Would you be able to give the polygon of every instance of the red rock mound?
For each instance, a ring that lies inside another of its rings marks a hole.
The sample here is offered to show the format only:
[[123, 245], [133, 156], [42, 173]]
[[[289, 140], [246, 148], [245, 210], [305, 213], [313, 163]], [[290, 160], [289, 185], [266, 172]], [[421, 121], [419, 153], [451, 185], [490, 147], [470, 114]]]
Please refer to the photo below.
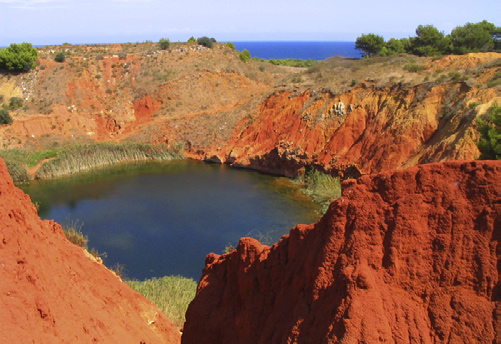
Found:
[[42, 221], [38, 216], [28, 196], [14, 186], [4, 163], [0, 158], [0, 343], [156, 343], [179, 343], [180, 337], [178, 329], [149, 301], [128, 287], [103, 266], [86, 257], [82, 249], [70, 243], [65, 237], [60, 226], [52, 221]]
[[405, 170], [390, 171], [345, 182], [342, 197], [332, 203], [324, 217], [315, 225], [298, 225], [277, 244], [269, 248], [250, 238], [242, 239], [234, 252], [224, 255], [209, 254], [196, 297], [189, 308], [182, 343], [434, 343], [492, 343], [496, 336], [493, 316], [498, 278], [496, 248], [499, 231], [499, 176], [500, 162], [450, 162], [416, 166]]

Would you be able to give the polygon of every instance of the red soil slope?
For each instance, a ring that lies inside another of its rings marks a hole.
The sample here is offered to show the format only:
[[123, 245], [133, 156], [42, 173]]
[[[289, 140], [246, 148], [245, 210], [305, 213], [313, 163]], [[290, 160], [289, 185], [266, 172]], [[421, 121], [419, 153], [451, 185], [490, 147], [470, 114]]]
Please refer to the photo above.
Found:
[[28, 196], [14, 186], [4, 163], [0, 158], [0, 343], [170, 343], [179, 343], [180, 339], [179, 331], [161, 312], [156, 306], [123, 283], [106, 268], [87, 257], [82, 249], [70, 243], [65, 237], [60, 226], [52, 221], [42, 221], [38, 216]]
[[399, 171], [389, 171], [344, 182], [343, 196], [332, 203], [324, 217], [315, 225], [298, 225], [276, 245], [269, 247], [249, 238], [242, 239], [235, 251], [225, 255], [209, 254], [196, 297], [189, 308], [182, 343], [382, 343], [492, 343], [496, 335], [493, 316], [498, 278], [496, 248], [499, 231], [499, 172], [501, 162], [451, 162], [422, 165]]

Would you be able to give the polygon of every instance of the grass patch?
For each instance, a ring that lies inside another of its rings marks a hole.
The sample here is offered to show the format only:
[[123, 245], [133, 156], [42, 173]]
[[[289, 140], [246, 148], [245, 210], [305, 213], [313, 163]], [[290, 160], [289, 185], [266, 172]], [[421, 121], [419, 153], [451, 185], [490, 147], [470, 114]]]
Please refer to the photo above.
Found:
[[294, 59], [290, 58], [288, 59], [274, 59], [268, 60], [264, 59], [260, 59], [258, 60], [262, 62], [266, 62], [279, 66], [287, 66], [292, 67], [309, 68], [314, 66], [320, 62], [320, 61], [309, 59], [305, 60], [301, 59]]
[[37, 179], [48, 179], [70, 174], [87, 171], [96, 168], [121, 163], [151, 160], [164, 161], [180, 158], [182, 158], [182, 154], [179, 151], [175, 151], [165, 145], [154, 145], [135, 143], [118, 144], [116, 143], [98, 143], [94, 144], [75, 146], [59, 151], [54, 159], [43, 164], [37, 173]]
[[428, 69], [427, 68], [427, 67], [423, 65], [412, 64], [408, 64], [404, 66], [403, 69], [410, 72], [416, 73], [420, 71]]
[[82, 234], [81, 229], [83, 226], [83, 222], [76, 220], [75, 221], [67, 220], [65, 224], [62, 225], [63, 231], [69, 241], [74, 244], [82, 248], [87, 250], [88, 248], [87, 243], [88, 245], [88, 237]]
[[170, 319], [179, 327], [182, 327], [185, 321], [185, 315], [189, 304], [195, 296], [197, 287], [197, 283], [192, 279], [187, 278], [180, 276], [166, 276], [161, 278], [154, 278], [143, 281], [132, 280], [126, 282], [130, 287], [150, 300], [158, 306], [166, 315]]
[[303, 184], [303, 192], [310, 197], [316, 202], [321, 204], [322, 208], [322, 213], [325, 213], [331, 202], [341, 196], [341, 183], [339, 177], [332, 177], [331, 175], [323, 173], [317, 170], [313, 170], [306, 173], [304, 177], [299, 178], [297, 181]]

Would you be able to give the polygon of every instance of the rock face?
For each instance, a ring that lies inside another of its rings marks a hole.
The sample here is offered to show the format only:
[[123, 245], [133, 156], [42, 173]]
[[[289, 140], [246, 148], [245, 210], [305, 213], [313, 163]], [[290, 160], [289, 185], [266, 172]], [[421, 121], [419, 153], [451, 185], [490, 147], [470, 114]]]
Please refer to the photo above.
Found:
[[243, 238], [234, 252], [220, 256], [212, 254], [207, 257], [205, 269], [195, 298], [188, 310], [182, 343], [395, 343], [493, 343], [496, 335], [496, 324], [493, 316], [498, 278], [496, 249], [499, 236], [499, 176], [500, 162], [475, 162], [437, 163], [390, 171], [345, 182], [342, 197], [332, 203], [324, 217], [315, 225], [299, 225], [270, 248], [250, 238]]
[[96, 263], [87, 257], [82, 249], [70, 243], [65, 237], [60, 226], [52, 221], [42, 221], [38, 216], [28, 196], [14, 186], [4, 163], [0, 158], [0, 339], [0, 343], [90, 343], [94, 342], [111, 343], [179, 343], [180, 339], [179, 331], [156, 306], [123, 283], [101, 264]]

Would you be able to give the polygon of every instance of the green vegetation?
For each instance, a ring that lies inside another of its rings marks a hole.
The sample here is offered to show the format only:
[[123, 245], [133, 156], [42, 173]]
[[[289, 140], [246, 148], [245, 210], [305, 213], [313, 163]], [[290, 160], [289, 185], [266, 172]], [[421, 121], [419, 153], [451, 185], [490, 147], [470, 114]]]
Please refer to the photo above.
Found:
[[50, 150], [31, 153], [27, 151], [19, 149], [10, 149], [8, 150], [0, 150], [0, 156], [6, 163], [9, 173], [15, 182], [27, 181], [31, 179], [27, 173], [27, 169], [36, 165], [42, 160], [48, 158], [55, 156], [56, 151]]
[[501, 107], [496, 103], [488, 109], [488, 111], [477, 119], [477, 128], [480, 134], [480, 138], [477, 142], [477, 146], [481, 153], [480, 160], [501, 160]]
[[190, 43], [195, 43], [196, 41], [196, 40], [193, 36], [189, 38], [187, 42]]
[[197, 39], [197, 43], [200, 45], [204, 46], [208, 48], [213, 48], [215, 41], [215, 39], [204, 36]]
[[170, 41], [167, 39], [164, 38], [160, 39], [158, 43], [160, 47], [160, 49], [165, 50], [169, 49], [170, 45]]
[[418, 72], [424, 70], [428, 69], [427, 68], [426, 66], [422, 65], [410, 64], [408, 64], [404, 66], [403, 69], [410, 72]]
[[365, 55], [371, 55], [379, 53], [385, 45], [384, 38], [381, 36], [371, 33], [367, 34], [363, 34], [362, 36], [358, 37], [355, 43], [355, 48], [361, 51]]
[[314, 66], [318, 64], [320, 61], [309, 59], [305, 60], [301, 59], [294, 59], [291, 58], [287, 59], [272, 59], [270, 60], [260, 59], [261, 62], [268, 62], [275, 65], [283, 66], [296, 67], [305, 68], [309, 68]]
[[239, 56], [242, 61], [246, 63], [246, 62], [250, 61], [251, 57], [251, 56], [250, 52], [246, 49], [243, 50], [243, 51], [239, 53]]
[[134, 143], [119, 144], [115, 143], [97, 143], [95, 144], [75, 146], [59, 151], [54, 159], [43, 164], [37, 174], [37, 178], [42, 179], [48, 179], [74, 173], [86, 171], [94, 168], [106, 166], [119, 163], [128, 162], [150, 160], [170, 160], [183, 157], [180, 153], [171, 149], [164, 145], [154, 145]]
[[0, 50], [0, 70], [5, 70], [11, 72], [26, 72], [35, 66], [38, 55], [37, 50], [29, 43], [25, 43], [17, 44], [13, 43], [8, 47]]
[[9, 110], [4, 109], [0, 109], [0, 125], [9, 124], [10, 124], [14, 121], [13, 120], [8, 111]]
[[466, 25], [457, 27], [452, 31], [450, 35], [446, 35], [431, 25], [419, 25], [416, 30], [416, 37], [397, 39], [392, 38], [385, 42], [383, 37], [372, 33], [364, 34], [356, 39], [356, 49], [360, 50], [365, 56], [372, 55], [379, 55], [384, 56], [405, 53], [413, 54], [421, 56], [437, 56], [447, 54], [464, 54], [472, 52], [494, 51], [496, 42], [493, 34], [500, 31], [495, 25], [484, 20], [478, 23], [467, 23]]
[[197, 283], [192, 279], [185, 278], [181, 276], [166, 276], [161, 278], [154, 278], [143, 281], [128, 281], [129, 286], [156, 304], [166, 315], [170, 319], [179, 327], [182, 327], [185, 321], [185, 314], [189, 304], [194, 298], [196, 293]]
[[226, 45], [227, 46], [231, 49], [234, 50], [236, 49], [234, 43], [230, 42], [227, 42]]
[[83, 227], [83, 223], [78, 220], [74, 221], [67, 220], [67, 222], [62, 225], [63, 231], [69, 241], [74, 244], [82, 248], [87, 250], [88, 248], [87, 243], [88, 245], [88, 237], [82, 234], [81, 229]]
[[56, 54], [54, 58], [55, 61], [61, 63], [65, 61], [66, 60], [66, 56], [65, 56], [64, 52], [60, 52]]
[[339, 177], [332, 177], [331, 175], [323, 173], [315, 169], [312, 169], [306, 173], [303, 177], [296, 180], [304, 185], [303, 192], [310, 197], [316, 202], [322, 204], [322, 213], [325, 213], [330, 203], [341, 196], [341, 183]]
[[23, 105], [23, 99], [19, 97], [11, 97], [9, 101], [9, 103], [5, 108], [9, 110], [16, 110], [22, 107]]

